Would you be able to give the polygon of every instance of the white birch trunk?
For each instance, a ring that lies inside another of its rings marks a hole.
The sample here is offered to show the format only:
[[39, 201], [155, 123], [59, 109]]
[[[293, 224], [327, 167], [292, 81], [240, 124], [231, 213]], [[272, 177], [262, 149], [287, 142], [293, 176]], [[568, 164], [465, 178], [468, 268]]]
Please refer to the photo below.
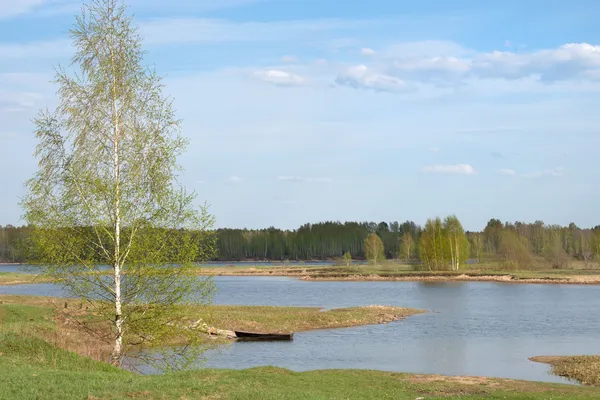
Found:
[[460, 263], [460, 245], [459, 240], [455, 235], [455, 245], [456, 267], [456, 271], [460, 270], [459, 269]]
[[114, 92], [115, 88], [113, 86], [113, 102], [114, 126], [113, 161], [115, 185], [114, 216], [115, 220], [114, 229], [114, 239], [115, 243], [113, 269], [114, 267], [115, 316], [115, 339], [112, 357], [113, 364], [120, 366], [122, 357], [123, 331], [122, 305], [121, 302], [121, 271], [120, 248], [120, 228], [121, 223], [120, 218], [120, 190], [119, 139], [119, 120], [117, 112], [116, 98], [114, 98]]

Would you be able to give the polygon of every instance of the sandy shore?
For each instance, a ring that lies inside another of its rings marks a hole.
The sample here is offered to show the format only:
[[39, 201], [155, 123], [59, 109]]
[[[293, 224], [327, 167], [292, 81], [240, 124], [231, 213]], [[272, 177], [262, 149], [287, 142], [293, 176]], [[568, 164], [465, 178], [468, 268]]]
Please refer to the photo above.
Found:
[[314, 281], [389, 281], [424, 282], [430, 281], [434, 282], [453, 281], [493, 282], [520, 284], [577, 284], [600, 285], [600, 275], [594, 276], [566, 276], [554, 278], [519, 278], [509, 275], [481, 275], [473, 276], [464, 274], [455, 276], [399, 276], [393, 277], [374, 275], [363, 276], [359, 275], [340, 277], [314, 276], [304, 276], [300, 278], [301, 280]]

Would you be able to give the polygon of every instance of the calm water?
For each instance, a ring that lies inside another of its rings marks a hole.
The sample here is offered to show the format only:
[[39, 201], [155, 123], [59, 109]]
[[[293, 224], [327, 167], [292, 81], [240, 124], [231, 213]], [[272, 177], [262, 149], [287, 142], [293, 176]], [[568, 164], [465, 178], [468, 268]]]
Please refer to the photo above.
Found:
[[[310, 282], [281, 277], [216, 277], [219, 290], [215, 303], [225, 304], [318, 306], [333, 308], [375, 304], [422, 308], [431, 312], [385, 325], [297, 333], [293, 342], [240, 342], [212, 355], [205, 366], [223, 368], [245, 368], [264, 365], [274, 365], [299, 371], [316, 369], [339, 368], [371, 369], [406, 372], [488, 376], [555, 382], [566, 382], [549, 374], [547, 366], [528, 361], [528, 357], [540, 355], [598, 354], [600, 326], [600, 286], [558, 285], [515, 285], [494, 283], [346, 282]], [[51, 295], [60, 295], [60, 289], [50, 284], [0, 286], [0, 293]]]

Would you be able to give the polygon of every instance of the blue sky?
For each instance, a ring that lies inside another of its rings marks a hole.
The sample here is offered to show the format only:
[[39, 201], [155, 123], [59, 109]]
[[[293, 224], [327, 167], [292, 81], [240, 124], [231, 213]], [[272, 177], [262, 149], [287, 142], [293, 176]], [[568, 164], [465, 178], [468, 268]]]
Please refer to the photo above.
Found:
[[[133, 0], [129, 3], [149, 54], [146, 60], [162, 74], [191, 144], [182, 159], [185, 186], [198, 192], [198, 201], [207, 201], [219, 227], [296, 227], [303, 223], [327, 220], [413, 220], [419, 224], [433, 216], [456, 213], [467, 229], [481, 229], [490, 218], [592, 226], [600, 223], [597, 155], [600, 142], [600, 51], [598, 19], [600, 2], [551, 0], [449, 1], [217, 0]], [[69, 0], [1, 0], [0, 13], [0, 224], [21, 224], [18, 198], [24, 194], [23, 183], [36, 169], [32, 119], [40, 108], [54, 106], [56, 88], [50, 84], [56, 64], [68, 64], [71, 52], [67, 33], [82, 2]]]

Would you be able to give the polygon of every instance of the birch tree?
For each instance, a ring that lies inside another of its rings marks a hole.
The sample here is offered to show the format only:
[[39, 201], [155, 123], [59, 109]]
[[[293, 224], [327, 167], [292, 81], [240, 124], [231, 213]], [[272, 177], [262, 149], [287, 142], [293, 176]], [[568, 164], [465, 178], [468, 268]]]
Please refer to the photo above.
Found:
[[[140, 37], [124, 4], [117, 0], [94, 0], [83, 7], [70, 34], [75, 51], [69, 72], [64, 66], [57, 69], [58, 105], [54, 111], [41, 111], [35, 122], [38, 143], [35, 154], [39, 161], [37, 173], [27, 182], [28, 193], [22, 202], [27, 223], [33, 228], [30, 243], [36, 255], [31, 261], [40, 264], [46, 274], [59, 282], [70, 295], [84, 299], [103, 320], [110, 322], [110, 332], [104, 338], [112, 344], [111, 363], [120, 366], [128, 350], [161, 347], [177, 340], [187, 344], [175, 357], [161, 358], [165, 366], [187, 366], [202, 349], [198, 333], [188, 328], [185, 304], [208, 304], [214, 291], [210, 280], [200, 279], [194, 275], [192, 261], [212, 257], [215, 237], [209, 232], [214, 220], [205, 207], [194, 207], [195, 194], [187, 192], [179, 183], [177, 157], [186, 149], [187, 141], [180, 133], [180, 122], [175, 116], [171, 100], [162, 94], [163, 85], [160, 76], [143, 65], [144, 54]], [[98, 264], [109, 265], [110, 279]]]
[[415, 245], [413, 235], [409, 232], [405, 232], [400, 238], [400, 245], [399, 258], [405, 260], [406, 263], [410, 263], [413, 257], [415, 250]]
[[450, 261], [451, 269], [454, 271], [458, 271], [460, 267], [468, 258], [470, 251], [470, 244], [468, 239], [460, 222], [456, 216], [452, 215], [445, 218], [442, 228], [446, 238], [444, 243], [445, 247], [445, 258]]
[[478, 232], [471, 232], [469, 236], [470, 241], [471, 245], [471, 251], [473, 255], [477, 260], [478, 263], [481, 263], [482, 259], [482, 255], [484, 247], [484, 238], [482, 233]]
[[419, 254], [424, 265], [431, 271], [441, 270], [444, 269], [444, 242], [445, 238], [443, 232], [443, 227], [441, 219], [439, 217], [434, 219], [428, 219], [425, 226], [419, 242]]
[[528, 247], [528, 243], [526, 237], [520, 237], [515, 231], [508, 229], [501, 231], [498, 252], [498, 254], [505, 264], [503, 268], [511, 268], [517, 270], [527, 269], [532, 264], [534, 260]]
[[352, 263], [352, 257], [350, 252], [345, 252], [343, 257], [346, 265], [348, 268]]
[[375, 265], [380, 259], [381, 261], [384, 257], [384, 246], [383, 242], [379, 236], [374, 232], [366, 238], [364, 243], [366, 258]]

